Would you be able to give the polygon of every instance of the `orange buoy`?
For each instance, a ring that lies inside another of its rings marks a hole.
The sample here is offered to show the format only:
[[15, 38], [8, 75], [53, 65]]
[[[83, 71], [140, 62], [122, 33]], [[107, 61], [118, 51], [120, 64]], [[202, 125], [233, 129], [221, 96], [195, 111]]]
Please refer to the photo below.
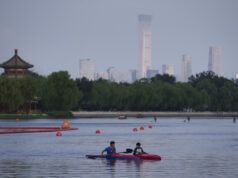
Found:
[[56, 135], [57, 136], [62, 136], [62, 133], [61, 132], [57, 132]]
[[144, 127], [142, 126], [141, 125], [140, 130], [144, 130]]
[[19, 119], [20, 118], [16, 118], [17, 122]]
[[134, 128], [133, 131], [136, 132], [139, 130], [136, 128]]
[[67, 120], [64, 120], [63, 124], [62, 125], [62, 129], [66, 129], [70, 128], [69, 124]]
[[150, 125], [147, 127], [152, 129], [152, 125]]
[[100, 130], [96, 130], [96, 134], [100, 134], [101, 133]]

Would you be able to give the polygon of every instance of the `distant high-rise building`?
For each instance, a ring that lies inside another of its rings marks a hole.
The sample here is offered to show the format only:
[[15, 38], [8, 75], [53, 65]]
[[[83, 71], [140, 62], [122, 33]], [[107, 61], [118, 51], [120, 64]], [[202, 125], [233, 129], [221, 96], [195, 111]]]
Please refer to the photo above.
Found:
[[213, 71], [216, 75], [221, 76], [221, 48], [217, 46], [213, 46], [209, 48], [209, 56], [208, 67], [208, 71]]
[[88, 79], [89, 80], [94, 80], [94, 61], [91, 59], [83, 59], [81, 60], [80, 61], [80, 76], [78, 77], [82, 78], [84, 77]]
[[139, 78], [145, 78], [146, 76], [147, 70], [153, 69], [152, 68], [151, 49], [152, 47], [152, 25], [151, 27], [152, 16], [150, 15], [140, 15], [138, 16], [139, 24]]
[[137, 80], [138, 72], [138, 71], [134, 69], [130, 69], [132, 70], [128, 70], [131, 72], [132, 82], [135, 82]]
[[132, 81], [132, 76], [130, 71], [128, 70], [119, 70], [113, 67], [111, 68], [109, 68], [108, 73], [110, 73], [110, 78], [109, 76], [110, 81], [113, 81], [118, 83], [123, 82], [131, 83]]
[[158, 73], [159, 75], [159, 70], [154, 70], [151, 69], [147, 70], [146, 78], [147, 76], [147, 78], [151, 78], [157, 75]]
[[187, 55], [183, 55], [182, 64], [181, 81], [183, 82], [187, 82], [189, 77], [192, 75], [192, 65], [191, 56]]
[[234, 78], [238, 79], [238, 73], [236, 73], [236, 77]]
[[163, 64], [162, 67], [162, 72], [163, 74], [174, 75], [174, 65], [167, 65]]
[[107, 69], [108, 77], [109, 80], [112, 81], [112, 71], [116, 68], [112, 66]]
[[98, 72], [96, 73], [95, 74], [95, 79], [97, 80], [101, 79], [108, 80], [109, 79], [108, 74], [107, 72]]

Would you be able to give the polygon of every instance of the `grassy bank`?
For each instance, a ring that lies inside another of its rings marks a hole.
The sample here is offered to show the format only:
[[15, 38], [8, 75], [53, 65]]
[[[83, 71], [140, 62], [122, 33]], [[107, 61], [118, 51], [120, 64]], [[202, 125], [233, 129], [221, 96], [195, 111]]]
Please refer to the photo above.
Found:
[[43, 113], [39, 114], [16, 114], [18, 113], [14, 114], [4, 113], [5, 114], [0, 114], [0, 119], [11, 119], [22, 118], [26, 119], [37, 118], [44, 118], [48, 116], [48, 115]]
[[50, 111], [52, 112], [40, 113], [0, 113], [0, 119], [12, 119], [21, 118], [25, 119], [38, 118], [72, 118], [73, 116], [73, 114], [71, 112], [67, 111]]
[[77, 118], [103, 118], [118, 117], [122, 115], [124, 115], [128, 117], [135, 117], [139, 118], [146, 117], [188, 117], [238, 117], [238, 112], [133, 112], [129, 111], [125, 112], [106, 112], [96, 111], [92, 112], [82, 111], [80, 112], [72, 112], [73, 116]]
[[97, 111], [89, 111], [91, 112], [85, 111], [76, 112], [58, 111], [51, 111], [53, 112], [41, 113], [32, 113], [26, 114], [28, 113], [22, 114], [17, 114], [19, 113], [14, 114], [4, 113], [0, 114], [0, 119], [10, 119], [23, 118], [27, 119], [36, 118], [117, 118], [120, 116], [135, 117], [139, 118], [150, 117], [202, 117], [238, 117], [238, 112], [138, 112], [130, 112], [132, 111], [122, 112], [118, 111], [118, 112]]

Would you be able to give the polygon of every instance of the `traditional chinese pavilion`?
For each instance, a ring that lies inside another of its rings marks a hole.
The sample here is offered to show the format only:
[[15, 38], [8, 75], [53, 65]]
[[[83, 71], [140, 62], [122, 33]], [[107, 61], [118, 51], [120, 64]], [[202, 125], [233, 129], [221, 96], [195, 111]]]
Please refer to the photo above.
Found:
[[18, 56], [18, 51], [19, 50], [15, 49], [15, 55], [7, 61], [1, 64], [0, 63], [0, 67], [4, 68], [4, 75], [6, 75], [10, 78], [22, 78], [26, 73], [27, 75], [28, 69], [33, 67], [34, 66], [30, 64], [25, 61]]

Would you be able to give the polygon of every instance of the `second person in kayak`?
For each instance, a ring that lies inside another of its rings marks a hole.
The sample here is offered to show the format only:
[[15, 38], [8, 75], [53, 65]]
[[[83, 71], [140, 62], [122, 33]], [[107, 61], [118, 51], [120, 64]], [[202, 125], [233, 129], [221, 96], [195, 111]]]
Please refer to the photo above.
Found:
[[110, 142], [110, 146], [106, 148], [102, 151], [102, 155], [105, 153], [103, 152], [107, 152], [108, 155], [113, 154], [117, 153], [116, 152], [115, 143], [116, 142], [112, 141]]
[[148, 154], [145, 152], [144, 151], [142, 148], [140, 143], [138, 143], [140, 142], [136, 143], [136, 148], [134, 150], [133, 155], [142, 154], [140, 153]]

